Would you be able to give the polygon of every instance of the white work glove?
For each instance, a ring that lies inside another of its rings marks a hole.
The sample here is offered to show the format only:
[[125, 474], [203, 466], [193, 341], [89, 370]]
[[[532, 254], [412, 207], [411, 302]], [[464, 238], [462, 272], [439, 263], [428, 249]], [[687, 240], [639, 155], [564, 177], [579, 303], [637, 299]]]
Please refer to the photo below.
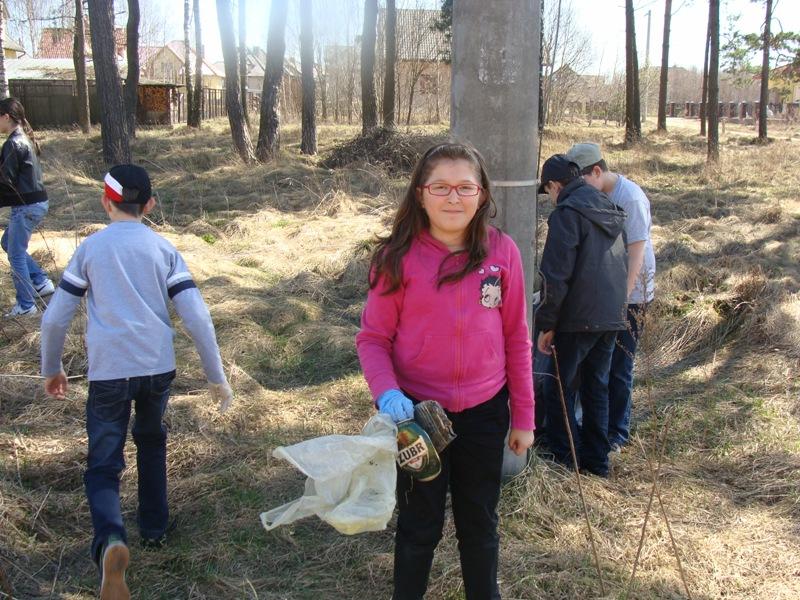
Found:
[[233, 391], [227, 381], [222, 382], [224, 383], [209, 383], [209, 388], [212, 400], [219, 403], [218, 409], [220, 414], [224, 414], [230, 406], [233, 400]]

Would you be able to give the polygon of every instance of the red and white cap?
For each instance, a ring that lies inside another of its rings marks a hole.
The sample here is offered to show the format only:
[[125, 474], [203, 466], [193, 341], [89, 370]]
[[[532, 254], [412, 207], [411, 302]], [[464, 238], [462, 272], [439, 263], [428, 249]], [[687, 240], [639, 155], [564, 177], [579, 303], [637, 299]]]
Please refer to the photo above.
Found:
[[115, 179], [110, 172], [105, 175], [104, 181], [105, 185], [105, 195], [111, 200], [120, 204], [123, 200], [123, 185]]
[[104, 178], [104, 195], [115, 203], [138, 204], [146, 204], [151, 197], [151, 182], [146, 170], [138, 165], [126, 164], [113, 166]]

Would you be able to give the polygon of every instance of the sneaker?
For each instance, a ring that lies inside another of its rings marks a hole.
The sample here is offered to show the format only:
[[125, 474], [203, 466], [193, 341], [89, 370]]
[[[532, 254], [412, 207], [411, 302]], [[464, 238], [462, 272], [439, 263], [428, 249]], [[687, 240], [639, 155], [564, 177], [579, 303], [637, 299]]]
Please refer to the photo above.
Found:
[[100, 600], [130, 600], [130, 593], [126, 583], [125, 576], [129, 561], [129, 549], [119, 536], [110, 536], [103, 548], [101, 566], [102, 572], [101, 579]]
[[34, 289], [37, 294], [41, 297], [52, 295], [55, 291], [55, 287], [53, 282], [48, 278], [43, 282], [38, 285], [34, 285]]
[[22, 309], [18, 303], [8, 312], [4, 316], [7, 318], [21, 316], [30, 316], [38, 314], [39, 311], [36, 305], [33, 305], [27, 309]]
[[622, 449], [622, 445], [618, 443], [612, 443], [611, 446], [610, 453], [618, 455], [621, 454]]

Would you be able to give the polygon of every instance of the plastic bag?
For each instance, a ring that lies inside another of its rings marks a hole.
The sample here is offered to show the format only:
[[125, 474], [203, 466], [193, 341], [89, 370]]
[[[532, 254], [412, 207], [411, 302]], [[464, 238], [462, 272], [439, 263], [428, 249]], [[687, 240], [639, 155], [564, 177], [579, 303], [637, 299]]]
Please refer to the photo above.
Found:
[[316, 438], [286, 447], [278, 447], [273, 452], [273, 457], [286, 459], [307, 476], [304, 495], [296, 500], [260, 514], [260, 520], [267, 530], [315, 514], [342, 533], [351, 534], [385, 529], [394, 509], [396, 480], [397, 427], [388, 415], [377, 413], [366, 423], [360, 435], [332, 435]]

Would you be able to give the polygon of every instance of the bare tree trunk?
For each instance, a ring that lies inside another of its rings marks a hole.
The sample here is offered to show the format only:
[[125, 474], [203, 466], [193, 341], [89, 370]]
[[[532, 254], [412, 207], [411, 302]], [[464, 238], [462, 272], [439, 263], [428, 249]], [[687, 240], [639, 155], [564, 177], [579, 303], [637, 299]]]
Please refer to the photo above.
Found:
[[767, 121], [769, 97], [769, 70], [771, 35], [771, 27], [773, 0], [766, 0], [766, 11], [764, 27], [760, 93], [759, 121], [758, 138], [762, 143], [768, 141], [767, 128]]
[[438, 125], [441, 121], [440, 106], [440, 91], [441, 71], [439, 65], [435, 65], [436, 71], [436, 77], [435, 100], [435, 121]]
[[365, 0], [364, 9], [364, 16], [361, 46], [361, 65], [360, 69], [361, 79], [362, 113], [362, 135], [366, 135], [377, 126], [376, 96], [374, 78], [377, 13], [377, 0]]
[[266, 162], [274, 157], [280, 146], [279, 117], [278, 110], [278, 94], [284, 70], [285, 36], [288, 0], [273, 0], [270, 9], [269, 32], [267, 47], [267, 60], [261, 98], [259, 133], [258, 137], [257, 154], [259, 161]]
[[708, 98], [708, 84], [709, 62], [709, 55], [711, 28], [710, 19], [707, 26], [706, 38], [706, 42], [704, 54], [704, 65], [701, 94], [701, 101], [699, 113], [700, 123], [700, 135], [705, 137], [707, 134], [707, 112], [706, 110]]
[[[539, 44], [539, 54], [540, 58], [538, 68], [539, 72], [538, 83], [538, 98], [537, 131], [541, 140], [545, 124], [544, 93], [544, 75], [545, 71], [544, 66], [545, 59], [544, 54], [544, 25], [545, 21], [544, 4], [544, 0], [540, 1], [539, 28], [540, 37]], [[537, 165], [539, 164], [541, 156], [541, 146], [538, 145]]]
[[183, 23], [184, 43], [184, 82], [186, 90], [186, 99], [187, 125], [191, 126], [190, 121], [194, 111], [193, 105], [194, 99], [191, 75], [190, 46], [190, 21], [191, 17], [189, 0], [184, 0], [184, 19]]
[[639, 91], [639, 79], [638, 60], [636, 44], [633, 0], [626, 0], [626, 86], [625, 139], [627, 143], [635, 143], [641, 139], [641, 117]]
[[37, 55], [37, 43], [39, 42], [40, 26], [38, 25], [41, 15], [37, 14], [36, 7], [33, 2], [27, 1], [24, 3], [28, 26], [28, 31], [31, 44], [31, 56], [36, 57]]
[[83, 7], [83, 0], [75, 0], [75, 15], [73, 49], [73, 61], [76, 74], [77, 96], [77, 107], [78, 123], [83, 133], [88, 134], [91, 128], [88, 88], [88, 82], [86, 72], [85, 41], [85, 27]]
[[192, 107], [192, 111], [187, 116], [187, 125], [198, 129], [201, 125], [203, 114], [202, 65], [203, 67], [203, 53], [202, 36], [200, 14], [200, 4], [199, 0], [194, 0], [193, 6], [193, 10], [195, 26], [195, 65]]
[[315, 112], [316, 105], [314, 73], [314, 59], [313, 55], [314, 49], [312, 22], [312, 0], [300, 0], [300, 20], [301, 32], [300, 43], [302, 86], [302, 137], [300, 149], [301, 153], [312, 155], [317, 153], [317, 147]]
[[334, 114], [334, 122], [339, 124], [340, 112], [340, 94], [339, 77], [337, 77], [337, 83], [334, 89], [334, 98], [333, 102]]
[[327, 86], [327, 74], [322, 56], [322, 49], [318, 47], [317, 54], [317, 68], [320, 97], [320, 106], [322, 114], [321, 115], [323, 122], [327, 121], [328, 117], [327, 107], [328, 109]]
[[395, 0], [386, 0], [385, 36], [385, 74], [383, 94], [383, 127], [390, 130], [395, 129], [395, 91], [396, 83], [395, 79], [396, 53], [396, 19], [397, 13]]
[[89, 4], [89, 13], [91, 32], [91, 41], [95, 72], [97, 92], [100, 106], [102, 143], [104, 160], [108, 164], [131, 163], [131, 157], [122, 88], [116, 61], [113, 12], [113, 0], [92, 0]]
[[249, 126], [249, 112], [248, 101], [247, 78], [247, 57], [246, 34], [246, 0], [238, 0], [239, 34], [239, 65], [241, 85], [241, 99], [245, 120]]
[[5, 98], [9, 96], [8, 80], [7, 79], [5, 67], [5, 51], [3, 43], [3, 37], [6, 5], [4, 0], [0, 0], [0, 98]]
[[226, 105], [233, 141], [238, 153], [245, 163], [252, 163], [255, 159], [253, 148], [248, 129], [245, 122], [240, 96], [240, 88], [237, 53], [234, 32], [231, 4], [230, 0], [216, 0], [217, 10], [225, 69], [225, 93]]
[[409, 126], [411, 118], [413, 107], [413, 103], [415, 91], [415, 88], [419, 78], [422, 74], [422, 70], [418, 71], [415, 64], [411, 76], [412, 78], [410, 83], [409, 100], [406, 122], [406, 126]]
[[348, 67], [348, 84], [346, 97], [347, 117], [347, 121], [348, 125], [352, 124], [354, 103], [355, 101], [355, 60], [349, 60]]
[[716, 163], [719, 161], [719, 134], [718, 127], [719, 123], [718, 112], [719, 84], [719, 0], [710, 0], [709, 7], [710, 40], [709, 57], [708, 112], [708, 161]]
[[140, 9], [138, 0], [128, 0], [128, 18], [126, 30], [126, 41], [127, 71], [125, 87], [125, 102], [130, 138], [136, 138], [136, 120], [138, 101], [139, 67], [139, 37]]
[[665, 0], [665, 10], [662, 49], [662, 55], [660, 76], [658, 106], [657, 131], [666, 132], [666, 107], [667, 93], [669, 64], [668, 60], [669, 56], [669, 46], [672, 0]]
[[[561, 15], [562, 1], [558, 0], [556, 18], [556, 24], [552, 52], [549, 58], [550, 65], [549, 74], [547, 80], [547, 85], [546, 92], [544, 96], [544, 102], [542, 128], [546, 124], [550, 111], [550, 104], [553, 85], [553, 81], [558, 45], [561, 20]], [[542, 16], [541, 27], [544, 28], [544, 14], [542, 11]], [[544, 10], [544, 1], [542, 1], [542, 10]]]

